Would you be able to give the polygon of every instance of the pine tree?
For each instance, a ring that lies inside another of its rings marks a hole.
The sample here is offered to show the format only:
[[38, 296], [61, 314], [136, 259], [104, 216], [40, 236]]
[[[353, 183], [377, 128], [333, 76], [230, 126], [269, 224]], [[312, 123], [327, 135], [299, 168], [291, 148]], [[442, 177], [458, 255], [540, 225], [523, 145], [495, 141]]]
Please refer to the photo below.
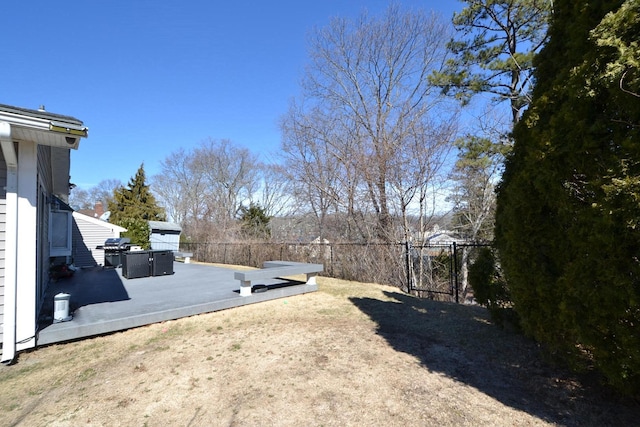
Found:
[[496, 102], [509, 101], [514, 125], [519, 119], [522, 111], [529, 103], [532, 84], [533, 59], [546, 40], [546, 31], [552, 2], [542, 0], [461, 0], [467, 6], [460, 12], [454, 14], [453, 23], [458, 35], [448, 43], [448, 48], [453, 55], [447, 62], [443, 70], [435, 73], [432, 77], [432, 81], [464, 103], [468, 102], [473, 95], [481, 93], [491, 94]]
[[127, 232], [123, 233], [123, 237], [129, 237], [132, 243], [139, 245], [146, 249], [150, 248], [149, 237], [150, 230], [147, 222], [151, 220], [158, 221], [164, 221], [166, 217], [163, 209], [157, 205], [157, 203], [146, 182], [144, 167], [142, 163], [134, 177], [130, 179], [127, 187], [121, 187], [114, 190], [113, 199], [109, 201], [108, 206], [111, 215], [109, 219], [111, 223], [127, 228]]
[[252, 202], [249, 207], [241, 206], [241, 218], [240, 218], [242, 230], [245, 235], [260, 238], [267, 238], [271, 236], [271, 231], [269, 225], [271, 219], [260, 205]]
[[448, 199], [453, 205], [453, 221], [457, 231], [467, 240], [488, 242], [493, 239], [495, 204], [495, 184], [500, 174], [505, 154], [509, 149], [508, 145], [495, 143], [488, 139], [471, 136], [467, 136], [456, 141], [456, 146], [459, 151], [458, 157], [450, 177], [454, 185]]
[[638, 66], [630, 61], [612, 77], [612, 65], [621, 60], [620, 50], [611, 46], [613, 38], [602, 37], [602, 31], [621, 35], [622, 45], [635, 42], [640, 31], [637, 0], [626, 1], [635, 8], [621, 9], [622, 1], [573, 2], [565, 0], [555, 2], [549, 42], [537, 58], [536, 85], [531, 106], [514, 130], [514, 149], [507, 161], [499, 191], [496, 218], [496, 240], [502, 265], [523, 329], [556, 355], [578, 369], [592, 363], [614, 386], [630, 393], [640, 393], [640, 228], [640, 138], [640, 104], [636, 98]]

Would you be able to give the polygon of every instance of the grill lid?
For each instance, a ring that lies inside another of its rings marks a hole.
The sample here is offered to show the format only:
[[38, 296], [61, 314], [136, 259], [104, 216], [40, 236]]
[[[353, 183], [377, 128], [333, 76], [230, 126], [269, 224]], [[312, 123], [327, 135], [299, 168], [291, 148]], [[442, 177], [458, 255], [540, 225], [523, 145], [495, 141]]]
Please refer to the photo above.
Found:
[[123, 249], [127, 248], [130, 243], [130, 238], [124, 237], [120, 237], [116, 238], [109, 238], [105, 241], [104, 245], [104, 249]]

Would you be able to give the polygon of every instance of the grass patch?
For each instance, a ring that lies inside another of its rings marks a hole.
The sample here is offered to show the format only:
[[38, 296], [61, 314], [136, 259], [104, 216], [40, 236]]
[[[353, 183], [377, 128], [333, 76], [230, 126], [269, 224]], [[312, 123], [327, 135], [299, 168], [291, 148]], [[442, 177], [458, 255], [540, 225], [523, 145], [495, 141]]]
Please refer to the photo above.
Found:
[[320, 277], [318, 292], [138, 328], [111, 335], [20, 353], [16, 365], [0, 368], [0, 425], [227, 425], [248, 426], [264, 424], [294, 426], [323, 425], [436, 425], [440, 426], [479, 425], [503, 426], [520, 425], [543, 426], [569, 425], [592, 426], [635, 425], [640, 416], [637, 403], [620, 400], [596, 384], [591, 384], [545, 363], [534, 343], [519, 335], [494, 327], [483, 308], [423, 300], [405, 294], [396, 288]]

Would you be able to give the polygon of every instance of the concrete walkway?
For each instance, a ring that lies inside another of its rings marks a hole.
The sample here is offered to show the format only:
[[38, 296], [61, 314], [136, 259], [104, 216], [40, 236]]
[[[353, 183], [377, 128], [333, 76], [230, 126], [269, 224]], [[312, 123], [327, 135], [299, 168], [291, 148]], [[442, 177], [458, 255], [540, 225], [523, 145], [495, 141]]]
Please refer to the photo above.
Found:
[[[44, 345], [128, 329], [158, 322], [236, 307], [244, 305], [316, 291], [318, 285], [308, 285], [301, 282], [280, 279], [266, 280], [255, 284], [264, 292], [253, 292], [250, 296], [240, 297], [240, 282], [234, 279], [234, 270], [202, 264], [174, 262], [174, 274], [130, 279], [122, 277], [121, 268], [101, 268], [83, 269], [76, 272], [73, 277], [61, 279], [51, 285], [46, 295], [41, 317], [37, 345]], [[72, 320], [53, 324], [54, 296], [60, 293], [70, 294], [69, 307]]]

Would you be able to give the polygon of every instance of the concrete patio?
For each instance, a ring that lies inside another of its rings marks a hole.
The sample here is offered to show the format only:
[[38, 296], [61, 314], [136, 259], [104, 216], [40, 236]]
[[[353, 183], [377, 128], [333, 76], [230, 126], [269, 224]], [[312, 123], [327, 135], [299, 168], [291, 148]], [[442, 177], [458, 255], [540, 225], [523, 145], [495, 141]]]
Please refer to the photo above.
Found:
[[[173, 262], [174, 274], [130, 279], [122, 277], [122, 268], [105, 268], [99, 267], [78, 270], [72, 277], [60, 279], [51, 285], [46, 295], [41, 317], [37, 342], [37, 346], [67, 341], [113, 332], [169, 320], [312, 292], [317, 290], [317, 286], [298, 281], [282, 279], [265, 280], [253, 286], [261, 291], [244, 297], [239, 295], [240, 283], [234, 277], [234, 270], [203, 264]], [[53, 324], [54, 296], [60, 293], [70, 294], [69, 313], [73, 319]]]

